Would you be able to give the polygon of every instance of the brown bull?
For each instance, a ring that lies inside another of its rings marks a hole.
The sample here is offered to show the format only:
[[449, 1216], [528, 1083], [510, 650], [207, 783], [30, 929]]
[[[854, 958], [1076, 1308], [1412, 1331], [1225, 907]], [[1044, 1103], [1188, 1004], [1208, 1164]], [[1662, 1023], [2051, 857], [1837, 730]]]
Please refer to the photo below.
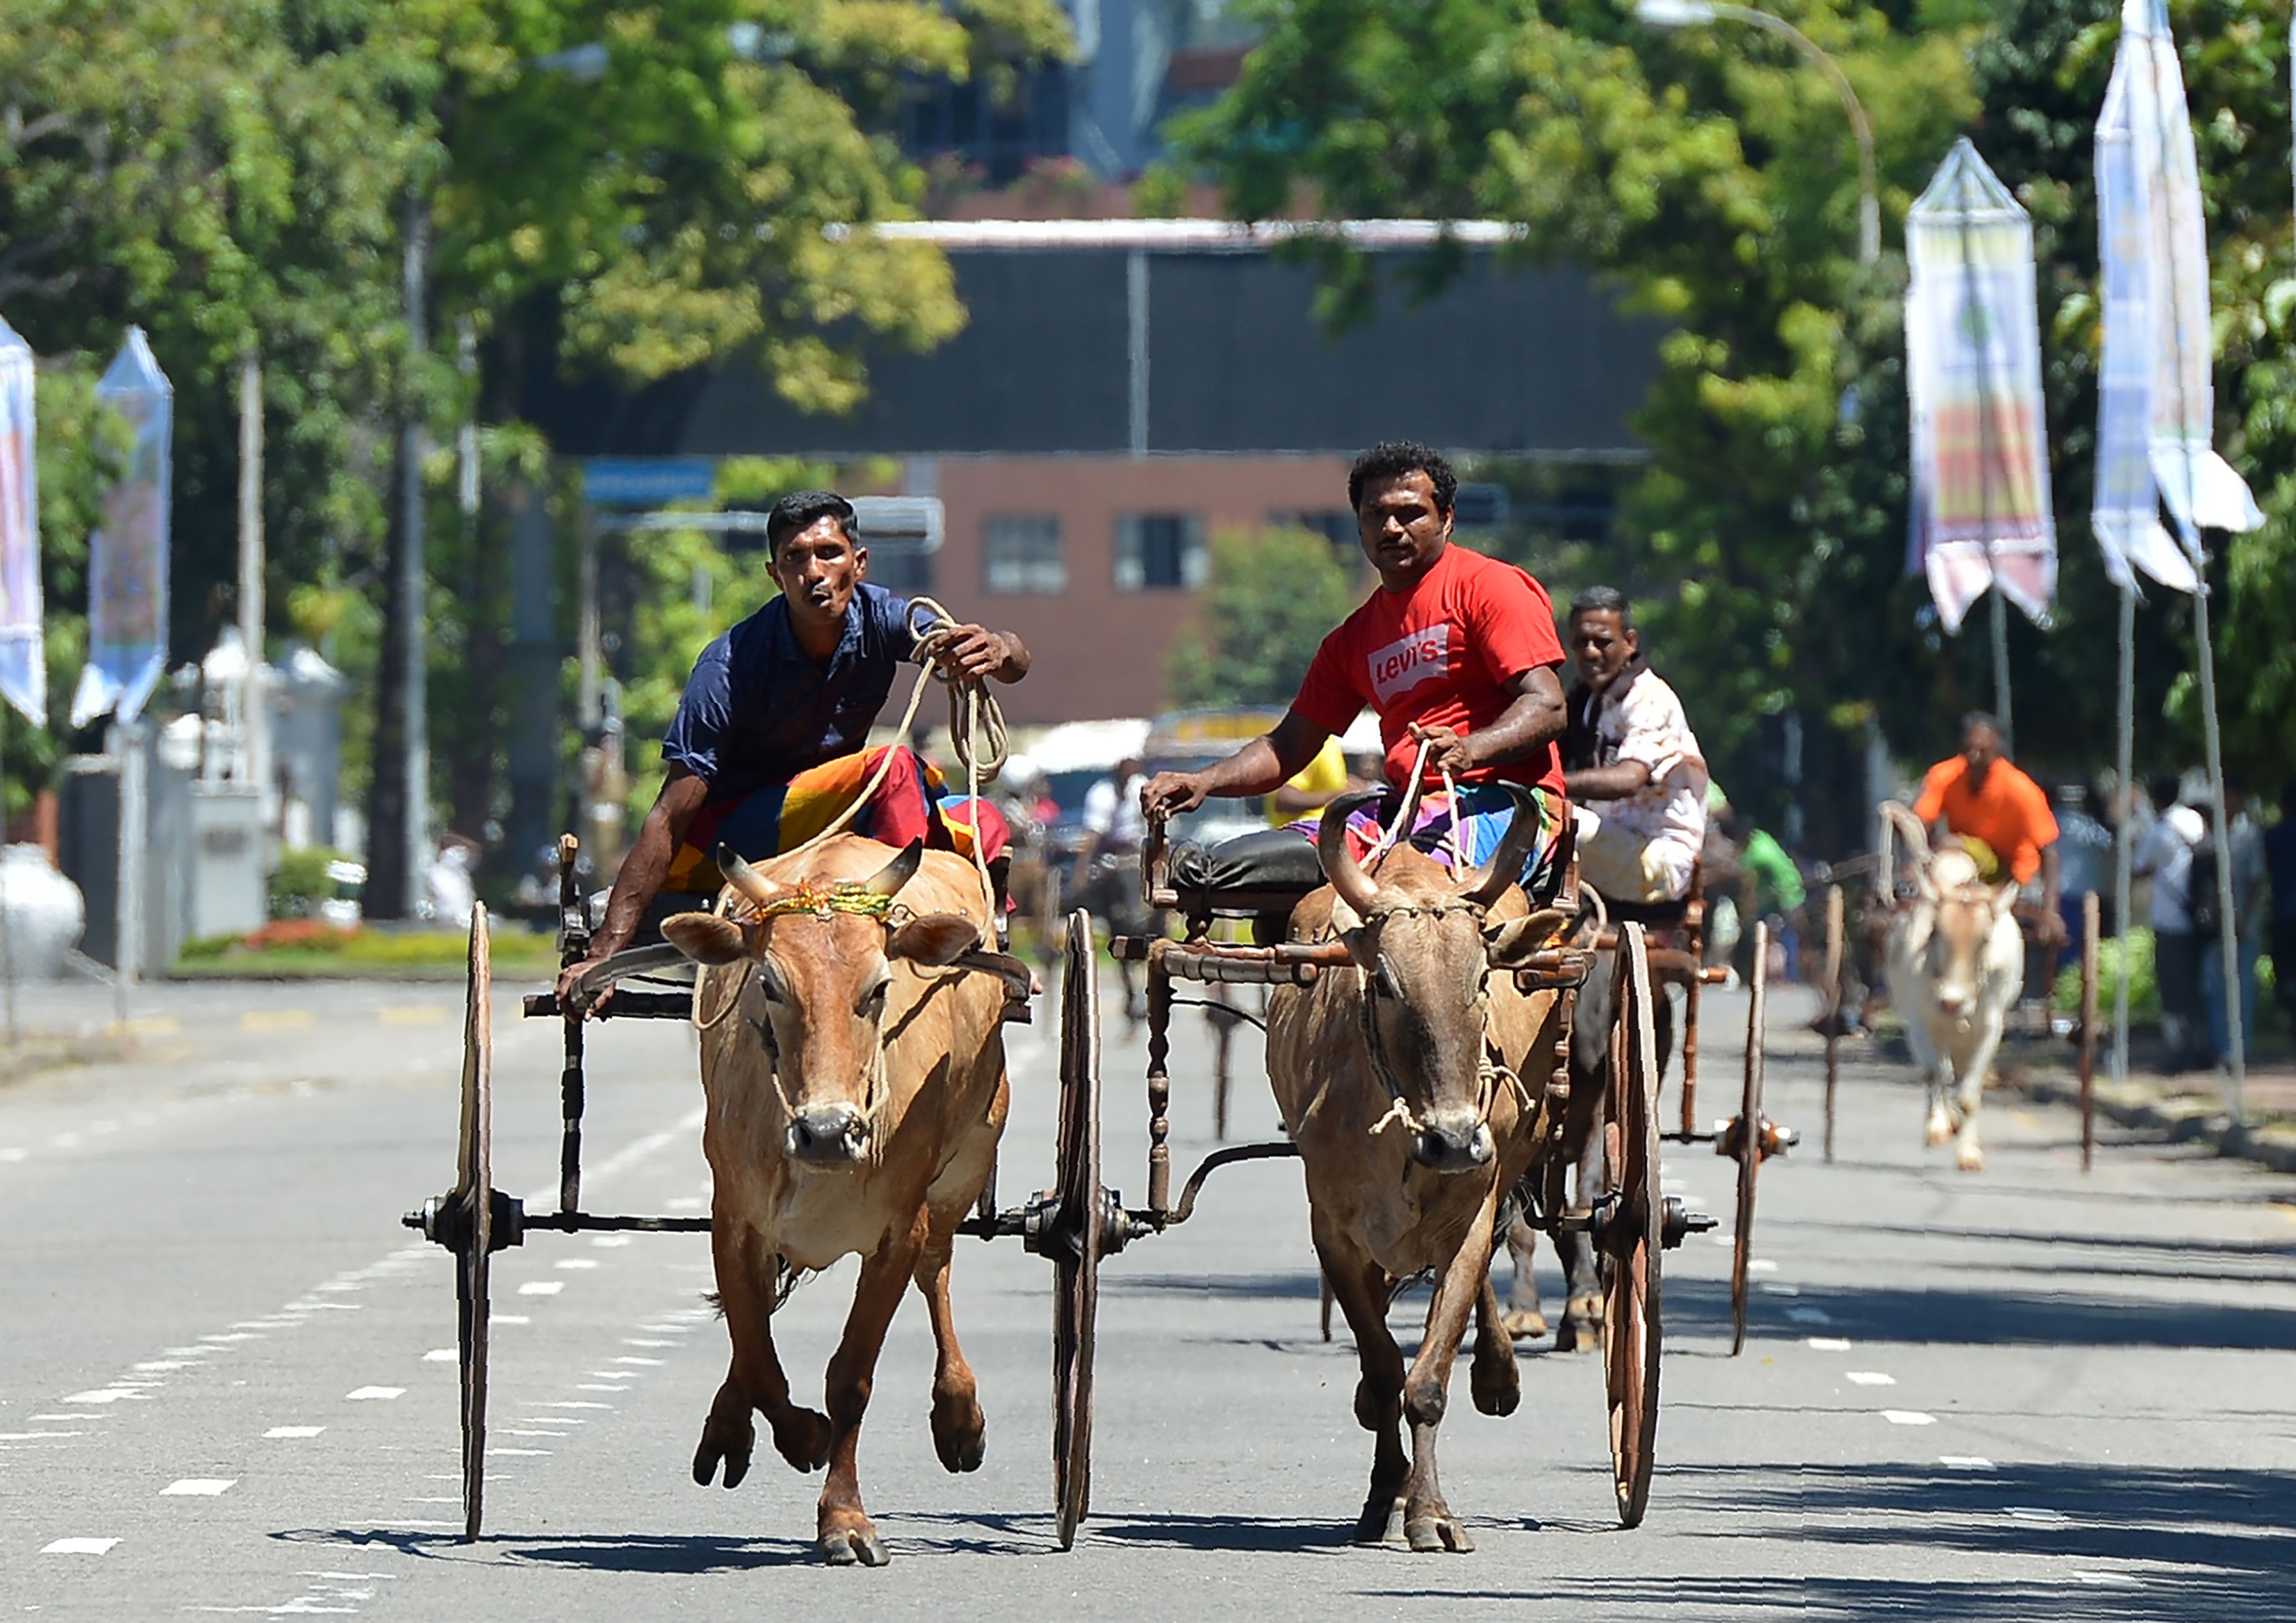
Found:
[[[1313, 1236], [1323, 1270], [1357, 1340], [1361, 1370], [1354, 1412], [1376, 1441], [1369, 1490], [1355, 1534], [1359, 1542], [1382, 1543], [1401, 1532], [1414, 1550], [1472, 1550], [1472, 1539], [1447, 1505], [1437, 1479], [1436, 1443], [1452, 1364], [1472, 1311], [1479, 1326], [1471, 1386], [1479, 1410], [1510, 1414], [1519, 1399], [1519, 1377], [1488, 1275], [1501, 1201], [1538, 1153], [1538, 1093], [1551, 1070], [1559, 1027], [1554, 993], [1521, 994], [1507, 970], [1539, 948], [1563, 920], [1553, 911], [1533, 914], [1513, 881], [1538, 827], [1537, 803], [1521, 791], [1513, 826], [1488, 867], [1460, 882], [1407, 845], [1389, 854], [1374, 879], [1345, 849], [1345, 819], [1371, 796], [1346, 796], [1324, 812], [1318, 848], [1330, 886], [1306, 898], [1292, 915], [1293, 939], [1344, 940], [1352, 963], [1304, 988], [1279, 987], [1271, 1001], [1267, 1049], [1275, 1095], [1304, 1163]], [[1407, 1371], [1385, 1316], [1398, 1283], [1431, 1271], [1436, 1285], [1418, 1355]], [[1408, 1458], [1398, 1429], [1406, 1417], [1412, 1429]]]
[[[743, 1480], [755, 1443], [754, 1412], [767, 1417], [777, 1452], [801, 1471], [830, 1467], [817, 1511], [817, 1548], [831, 1564], [883, 1564], [889, 1553], [860, 1502], [857, 1441], [884, 1334], [910, 1282], [927, 1301], [938, 1350], [931, 1422], [938, 1456], [950, 1471], [976, 1470], [983, 1457], [984, 1417], [952, 1323], [948, 1281], [955, 1228], [988, 1182], [1009, 1102], [1001, 1029], [1004, 990], [995, 975], [948, 968], [977, 949], [987, 921], [980, 881], [960, 857], [842, 836], [754, 871], [723, 853], [719, 861], [743, 902], [730, 917], [685, 914], [667, 922], [664, 935], [704, 966], [698, 1006], [715, 1021], [701, 1037], [701, 1067], [708, 1111], [702, 1143], [714, 1176], [711, 1247], [733, 1355], [693, 1459], [694, 1480], [707, 1485], [723, 1464], [726, 1488]], [[773, 1341], [771, 1316], [792, 1274], [824, 1268], [849, 1253], [864, 1258], [842, 1339], [826, 1370], [824, 1414], [795, 1403]]]

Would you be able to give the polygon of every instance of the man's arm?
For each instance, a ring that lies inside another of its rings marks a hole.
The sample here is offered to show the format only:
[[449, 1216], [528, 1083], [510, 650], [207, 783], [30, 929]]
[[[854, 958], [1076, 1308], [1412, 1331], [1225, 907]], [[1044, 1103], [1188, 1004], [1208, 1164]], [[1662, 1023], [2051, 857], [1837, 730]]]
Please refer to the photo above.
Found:
[[1195, 808], [1209, 798], [1252, 797], [1271, 794], [1312, 761], [1330, 733], [1290, 709], [1269, 734], [1250, 742], [1227, 758], [1199, 773], [1160, 772], [1150, 779], [1142, 790], [1142, 811], [1151, 819], [1177, 816]]
[[1588, 768], [1565, 773], [1566, 793], [1572, 801], [1617, 800], [1629, 798], [1647, 785], [1652, 776], [1649, 766], [1643, 761], [1623, 760], [1611, 766]]
[[2059, 843], [2054, 840], [2041, 848], [2041, 875], [2043, 892], [2040, 914], [2036, 921], [2036, 935], [2042, 945], [2051, 947], [2061, 946], [2065, 939], [2064, 923], [2060, 908], [2062, 881]]
[[[663, 885], [673, 857], [693, 816], [706, 799], [709, 783], [682, 766], [671, 765], [655, 803], [644, 821], [636, 841], [621, 865], [610, 894], [605, 917], [593, 939], [586, 963], [602, 960], [626, 947]], [[562, 999], [570, 994], [572, 980], [584, 965], [577, 963], [562, 974], [559, 989]]]
[[1431, 743], [1425, 765], [1436, 770], [1447, 770], [1456, 777], [1478, 767], [1502, 765], [1523, 758], [1551, 743], [1562, 734], [1567, 719], [1563, 692], [1554, 667], [1539, 666], [1522, 672], [1506, 685], [1513, 697], [1508, 708], [1490, 725], [1464, 735], [1446, 727], [1414, 725], [1413, 736]]

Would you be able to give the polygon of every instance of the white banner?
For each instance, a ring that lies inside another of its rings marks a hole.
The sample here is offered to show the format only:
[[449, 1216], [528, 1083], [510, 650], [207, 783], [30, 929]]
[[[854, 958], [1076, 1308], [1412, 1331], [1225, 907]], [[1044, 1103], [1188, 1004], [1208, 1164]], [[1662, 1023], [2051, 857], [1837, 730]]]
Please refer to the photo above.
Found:
[[38, 727], [48, 725], [37, 489], [36, 365], [32, 350], [4, 320], [0, 318], [0, 695]]

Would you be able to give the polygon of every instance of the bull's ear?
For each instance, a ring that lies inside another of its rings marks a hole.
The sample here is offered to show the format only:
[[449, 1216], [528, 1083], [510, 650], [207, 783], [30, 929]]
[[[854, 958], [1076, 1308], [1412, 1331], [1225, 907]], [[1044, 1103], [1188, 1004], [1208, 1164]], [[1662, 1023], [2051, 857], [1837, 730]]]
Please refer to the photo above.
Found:
[[1569, 922], [1568, 914], [1550, 907], [1524, 917], [1486, 928], [1487, 959], [1494, 969], [1509, 970], [1523, 966]]
[[742, 929], [733, 920], [701, 912], [688, 912], [670, 916], [662, 925], [664, 938], [691, 959], [704, 965], [718, 966], [737, 962], [746, 954]]
[[887, 956], [931, 967], [944, 967], [980, 944], [980, 929], [973, 921], [959, 914], [939, 913], [914, 917], [893, 932], [887, 947]]

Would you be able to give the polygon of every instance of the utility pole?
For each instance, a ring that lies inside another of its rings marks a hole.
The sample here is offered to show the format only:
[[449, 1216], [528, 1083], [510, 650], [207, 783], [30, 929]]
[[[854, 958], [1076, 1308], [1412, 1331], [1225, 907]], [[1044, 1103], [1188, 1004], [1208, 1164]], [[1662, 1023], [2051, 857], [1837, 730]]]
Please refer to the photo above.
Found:
[[266, 685], [263, 675], [266, 610], [265, 574], [266, 545], [262, 496], [265, 444], [262, 408], [262, 365], [252, 343], [242, 354], [240, 375], [238, 624], [248, 662], [241, 709], [247, 773], [258, 791], [266, 828], [272, 827], [278, 809], [273, 797]]
[[396, 447], [397, 502], [375, 741], [375, 770], [368, 844], [367, 913], [386, 919], [414, 916], [427, 860], [426, 614], [422, 468], [426, 442], [413, 374], [429, 348], [425, 314], [429, 224], [426, 206], [418, 193], [409, 191], [403, 210], [402, 299], [407, 346]]

